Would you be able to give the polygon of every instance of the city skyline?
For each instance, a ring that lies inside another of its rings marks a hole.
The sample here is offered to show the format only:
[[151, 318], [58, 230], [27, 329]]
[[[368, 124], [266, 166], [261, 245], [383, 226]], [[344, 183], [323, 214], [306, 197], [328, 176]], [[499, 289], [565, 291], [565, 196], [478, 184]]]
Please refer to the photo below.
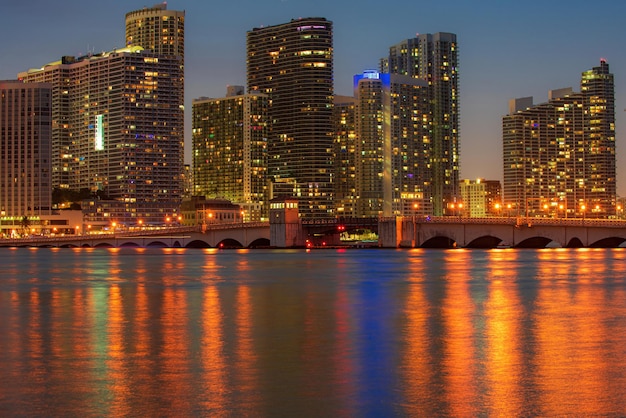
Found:
[[[447, 31], [457, 34], [460, 47], [460, 177], [502, 180], [502, 116], [506, 114], [509, 99], [533, 96], [535, 103], [547, 102], [548, 91], [568, 87], [577, 88], [581, 70], [596, 65], [600, 58], [606, 59], [615, 75], [617, 170], [617, 190], [619, 195], [626, 196], [626, 151], [623, 147], [626, 122], [624, 98], [626, 82], [621, 75], [626, 72], [626, 54], [619, 54], [620, 42], [626, 32], [617, 20], [626, 5], [597, 1], [592, 9], [583, 1], [572, 1], [564, 8], [538, 2], [506, 4], [490, 1], [469, 5], [459, 1], [425, 8], [407, 1], [392, 0], [383, 10], [378, 3], [364, 1], [356, 7], [324, 0], [313, 3], [290, 0], [264, 2], [263, 6], [251, 1], [224, 2], [208, 5], [183, 0], [168, 3], [168, 9], [186, 11], [186, 71], [185, 162], [191, 163], [191, 101], [199, 96], [223, 97], [227, 85], [246, 85], [246, 32], [256, 27], [276, 25], [300, 17], [320, 16], [332, 21], [334, 29], [334, 89], [336, 95], [352, 95], [352, 76], [368, 69], [376, 69], [380, 58], [385, 57], [389, 46], [418, 34]], [[0, 64], [0, 79], [16, 79], [18, 73], [57, 60], [62, 56], [95, 53], [124, 46], [123, 30], [125, 13], [156, 3], [116, 2], [110, 4], [69, 0], [59, 4], [41, 1], [7, 5], [3, 9], [11, 19], [0, 30], [2, 37], [12, 41], [3, 43]]]

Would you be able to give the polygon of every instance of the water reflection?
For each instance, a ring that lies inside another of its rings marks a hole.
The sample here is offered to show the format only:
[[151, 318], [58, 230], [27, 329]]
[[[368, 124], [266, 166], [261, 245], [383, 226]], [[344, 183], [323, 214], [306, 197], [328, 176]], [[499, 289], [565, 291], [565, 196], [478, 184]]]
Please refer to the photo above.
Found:
[[229, 251], [169, 249], [6, 249], [4, 271], [0, 278], [0, 410], [11, 415], [83, 416], [235, 416], [513, 416], [624, 415], [626, 394], [626, 285], [626, 251], [620, 249], [478, 250]]

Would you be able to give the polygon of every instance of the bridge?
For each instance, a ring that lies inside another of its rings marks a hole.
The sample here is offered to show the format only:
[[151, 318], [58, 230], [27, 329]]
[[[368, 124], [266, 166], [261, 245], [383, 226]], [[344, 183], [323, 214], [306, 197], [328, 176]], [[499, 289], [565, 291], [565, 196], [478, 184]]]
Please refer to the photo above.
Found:
[[238, 223], [236, 224], [216, 224], [203, 227], [171, 227], [154, 230], [126, 231], [113, 232], [106, 234], [94, 234], [55, 236], [4, 239], [0, 239], [0, 247], [142, 247], [204, 248], [252, 248], [269, 247], [270, 228], [269, 223]]
[[380, 218], [379, 223], [379, 243], [380, 247], [465, 248], [493, 248], [500, 247], [523, 248], [544, 248], [549, 246], [573, 248], [582, 247], [593, 247], [612, 248], [622, 246], [626, 241], [626, 221], [619, 220], [547, 218], [509, 218], [505, 217], [483, 218], [443, 217], [401, 217], [397, 218]]
[[[352, 230], [367, 229], [378, 232], [378, 247], [387, 248], [419, 247], [424, 248], [493, 248], [500, 247], [523, 248], [544, 248], [548, 246], [567, 247], [596, 247], [611, 248], [626, 245], [626, 221], [618, 220], [581, 219], [523, 218], [400, 217], [372, 219], [338, 219], [304, 220], [298, 223], [293, 233], [296, 238], [283, 247], [325, 246], [349, 245], [340, 240], [341, 234]], [[235, 223], [207, 225], [203, 227], [170, 227], [158, 230], [127, 231], [104, 234], [96, 234], [0, 239], [0, 247], [167, 247], [190, 248], [261, 248], [282, 247], [271, 241], [271, 236], [276, 236], [276, 228], [268, 223]]]

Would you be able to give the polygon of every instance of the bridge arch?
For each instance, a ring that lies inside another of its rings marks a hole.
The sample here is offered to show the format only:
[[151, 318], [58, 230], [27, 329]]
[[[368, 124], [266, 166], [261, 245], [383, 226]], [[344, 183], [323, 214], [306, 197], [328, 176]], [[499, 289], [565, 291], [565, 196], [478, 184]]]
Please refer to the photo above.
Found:
[[584, 247], [584, 245], [582, 241], [577, 237], [575, 237], [570, 239], [566, 246], [568, 248], [580, 248]]
[[230, 238], [226, 238], [221, 241], [217, 244], [217, 248], [230, 249], [237, 249], [244, 248], [244, 246], [238, 241], [234, 239]]
[[466, 247], [469, 248], [481, 249], [496, 248], [503, 240], [500, 238], [490, 235], [479, 237], [470, 242]]
[[443, 249], [451, 248], [455, 248], [457, 244], [454, 239], [450, 238], [450, 237], [438, 235], [430, 238], [423, 243], [420, 247], [423, 248], [445, 248]]
[[247, 247], [250, 248], [266, 248], [270, 247], [270, 240], [266, 238], [259, 238], [250, 243], [251, 244]]
[[195, 239], [186, 244], [186, 248], [211, 248], [211, 246], [204, 240], [199, 239]]
[[161, 241], [150, 241], [146, 246], [146, 247], [159, 248], [165, 248], [169, 246], [165, 243]]
[[596, 248], [614, 248], [618, 247], [626, 241], [624, 238], [616, 237], [608, 237], [599, 240], [590, 244], [589, 247]]
[[125, 242], [118, 246], [121, 247], [140, 247], [140, 245], [134, 242]]
[[549, 238], [538, 236], [527, 238], [520, 242], [515, 245], [515, 248], [546, 248], [547, 245], [553, 241]]

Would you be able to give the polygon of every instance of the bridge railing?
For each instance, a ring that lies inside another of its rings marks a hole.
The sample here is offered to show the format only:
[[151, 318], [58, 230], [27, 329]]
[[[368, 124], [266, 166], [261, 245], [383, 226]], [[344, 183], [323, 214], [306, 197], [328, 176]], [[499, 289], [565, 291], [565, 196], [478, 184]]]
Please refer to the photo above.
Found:
[[456, 224], [460, 223], [467, 224], [506, 224], [522, 226], [542, 225], [551, 226], [559, 225], [566, 226], [598, 227], [611, 228], [626, 228], [626, 221], [619, 219], [555, 218], [527, 217], [483, 217], [479, 218], [452, 216], [407, 216], [405, 217], [388, 217], [380, 218], [381, 221], [392, 221], [399, 218], [408, 221], [414, 221], [417, 223], [433, 223]]
[[0, 246], [21, 246], [33, 244], [41, 245], [48, 243], [70, 242], [81, 241], [88, 241], [96, 239], [115, 239], [145, 237], [174, 236], [192, 233], [198, 233], [203, 231], [232, 229], [269, 227], [269, 222], [249, 222], [243, 223], [240, 222], [236, 223], [222, 223], [208, 224], [204, 226], [173, 226], [165, 227], [161, 229], [157, 229], [113, 231], [108, 231], [101, 233], [75, 234], [47, 236], [29, 236], [17, 238], [0, 238]]

